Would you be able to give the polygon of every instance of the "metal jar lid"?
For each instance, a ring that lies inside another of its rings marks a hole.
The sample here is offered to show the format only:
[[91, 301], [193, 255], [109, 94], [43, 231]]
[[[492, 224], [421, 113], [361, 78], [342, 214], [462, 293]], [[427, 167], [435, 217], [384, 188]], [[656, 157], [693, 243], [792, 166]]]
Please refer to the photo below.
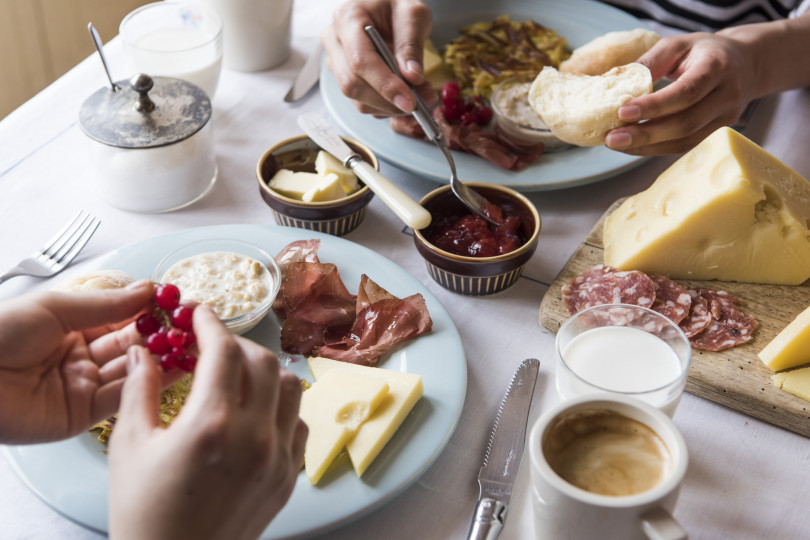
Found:
[[202, 89], [188, 81], [167, 77], [153, 77], [143, 74], [137, 74], [128, 81], [118, 81], [115, 91], [105, 86], [87, 98], [80, 109], [79, 122], [82, 129], [92, 139], [107, 145], [124, 148], [150, 148], [168, 145], [187, 139], [202, 128], [210, 119], [212, 112], [210, 99]]

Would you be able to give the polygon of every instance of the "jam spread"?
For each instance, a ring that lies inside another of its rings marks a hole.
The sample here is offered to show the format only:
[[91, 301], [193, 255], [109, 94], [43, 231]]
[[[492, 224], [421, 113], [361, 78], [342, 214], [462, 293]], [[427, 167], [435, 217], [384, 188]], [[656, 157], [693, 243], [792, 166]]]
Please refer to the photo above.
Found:
[[521, 227], [521, 221], [519, 217], [510, 214], [508, 207], [500, 207], [485, 200], [483, 211], [491, 219], [500, 224], [496, 226], [491, 226], [481, 217], [470, 213], [466, 214], [445, 216], [439, 219], [432, 229], [432, 233], [428, 239], [431, 244], [445, 251], [458, 255], [474, 257], [490, 257], [512, 252], [524, 243], [519, 234]]

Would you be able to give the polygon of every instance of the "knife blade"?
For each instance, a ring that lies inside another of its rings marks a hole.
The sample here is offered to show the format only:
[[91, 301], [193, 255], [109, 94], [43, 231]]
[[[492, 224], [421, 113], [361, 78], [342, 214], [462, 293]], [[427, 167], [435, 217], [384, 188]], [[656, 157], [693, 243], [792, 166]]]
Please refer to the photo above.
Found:
[[320, 67], [320, 60], [322, 49], [323, 48], [319, 40], [315, 49], [310, 55], [297, 75], [283, 100], [289, 103], [298, 101], [304, 97], [310, 90], [316, 86], [319, 81]]
[[467, 540], [496, 540], [503, 526], [523, 451], [529, 410], [539, 369], [539, 359], [525, 359], [517, 368], [499, 408], [492, 430], [482, 466], [478, 476], [480, 491], [479, 498]]
[[352, 170], [405, 224], [414, 229], [421, 229], [426, 227], [430, 224], [431, 216], [429, 212], [389, 180], [377, 171], [350, 148], [332, 128], [324, 118], [316, 113], [304, 113], [298, 117], [298, 124], [309, 137], [324, 150], [331, 154]]

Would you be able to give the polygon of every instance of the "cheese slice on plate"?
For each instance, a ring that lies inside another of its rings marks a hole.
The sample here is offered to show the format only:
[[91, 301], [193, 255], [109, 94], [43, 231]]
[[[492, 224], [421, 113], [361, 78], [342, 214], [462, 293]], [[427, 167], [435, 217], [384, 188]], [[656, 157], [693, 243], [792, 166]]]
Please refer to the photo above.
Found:
[[759, 358], [769, 367], [775, 371], [792, 368], [810, 362], [810, 306], [801, 313], [758, 353]]
[[374, 377], [364, 377], [341, 370], [335, 370], [325, 374], [302, 395], [299, 415], [309, 428], [304, 457], [306, 474], [312, 485], [316, 484], [357, 429], [383, 401], [388, 392], [388, 385], [384, 380]]
[[388, 383], [388, 394], [376, 410], [359, 428], [354, 435], [346, 444], [347, 451], [357, 475], [361, 476], [391, 438], [423, 393], [422, 377], [416, 374], [393, 371], [375, 367], [362, 366], [320, 357], [308, 358], [309, 368], [318, 383], [328, 374], [338, 370], [343, 372], [365, 377], [370, 377]]
[[778, 387], [805, 400], [810, 401], [810, 367], [798, 369], [786, 372], [774, 374], [771, 378]]
[[673, 278], [718, 280], [791, 285], [799, 284], [810, 278], [810, 183], [776, 158], [734, 130], [724, 127], [716, 131], [664, 171], [648, 189], [629, 198], [605, 220], [604, 232], [604, 263], [621, 269], [660, 273]]

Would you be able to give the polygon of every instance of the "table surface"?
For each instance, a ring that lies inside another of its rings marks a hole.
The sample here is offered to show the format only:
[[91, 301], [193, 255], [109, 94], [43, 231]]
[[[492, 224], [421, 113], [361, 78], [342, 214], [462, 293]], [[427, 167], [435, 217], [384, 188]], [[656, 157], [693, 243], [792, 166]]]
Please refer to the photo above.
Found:
[[[88, 164], [84, 156], [84, 137], [76, 121], [82, 100], [106, 82], [97, 57], [90, 57], [0, 123], [0, 227], [3, 231], [0, 269], [10, 267], [50, 237], [53, 231], [82, 207], [101, 218], [101, 227], [73, 265], [56, 280], [87, 270], [96, 258], [123, 245], [189, 227], [233, 223], [273, 224], [272, 214], [257, 195], [254, 176], [255, 163], [267, 146], [300, 132], [294, 119], [305, 110], [328, 114], [317, 91], [298, 104], [288, 105], [281, 100], [327, 23], [336, 1], [296, 0], [294, 9], [292, 57], [279, 68], [258, 74], [223, 70], [213, 107], [219, 180], [210, 194], [187, 209], [165, 214], [136, 214], [115, 209], [97, 198], [87, 183]], [[427, 286], [450, 312], [463, 340], [468, 366], [467, 399], [455, 434], [433, 466], [406, 491], [375, 512], [323, 536], [330, 538], [465, 538], [478, 492], [476, 478], [497, 406], [516, 366], [523, 358], [538, 357], [542, 363], [529, 420], [530, 424], [558, 400], [554, 386], [553, 335], [538, 324], [538, 307], [549, 285], [602, 213], [615, 200], [646, 188], [675, 158], [652, 158], [627, 174], [584, 187], [530, 194], [544, 220], [539, 246], [518, 283], [503, 293], [480, 299], [455, 295], [434, 284], [413, 245], [410, 234], [376, 197], [362, 225], [345, 237], [390, 258]], [[801, 538], [810, 535], [810, 513], [808, 509], [810, 446], [805, 438], [686, 393], [673, 419], [687, 440], [691, 460], [674, 515], [694, 538]], [[798, 90], [764, 99], [745, 134], [803, 175], [810, 178], [810, 122], [810, 91]], [[4, 458], [0, 456], [0, 538], [96, 539], [100, 536], [59, 515], [27, 489]], [[523, 459], [502, 540], [525, 538], [533, 536], [528, 477], [528, 459]], [[383, 163], [381, 171], [416, 199], [437, 186], [433, 183]], [[18, 276], [0, 286], [0, 299], [51, 286], [53, 281]], [[105, 47], [113, 71], [121, 62], [120, 43], [115, 38]]]

